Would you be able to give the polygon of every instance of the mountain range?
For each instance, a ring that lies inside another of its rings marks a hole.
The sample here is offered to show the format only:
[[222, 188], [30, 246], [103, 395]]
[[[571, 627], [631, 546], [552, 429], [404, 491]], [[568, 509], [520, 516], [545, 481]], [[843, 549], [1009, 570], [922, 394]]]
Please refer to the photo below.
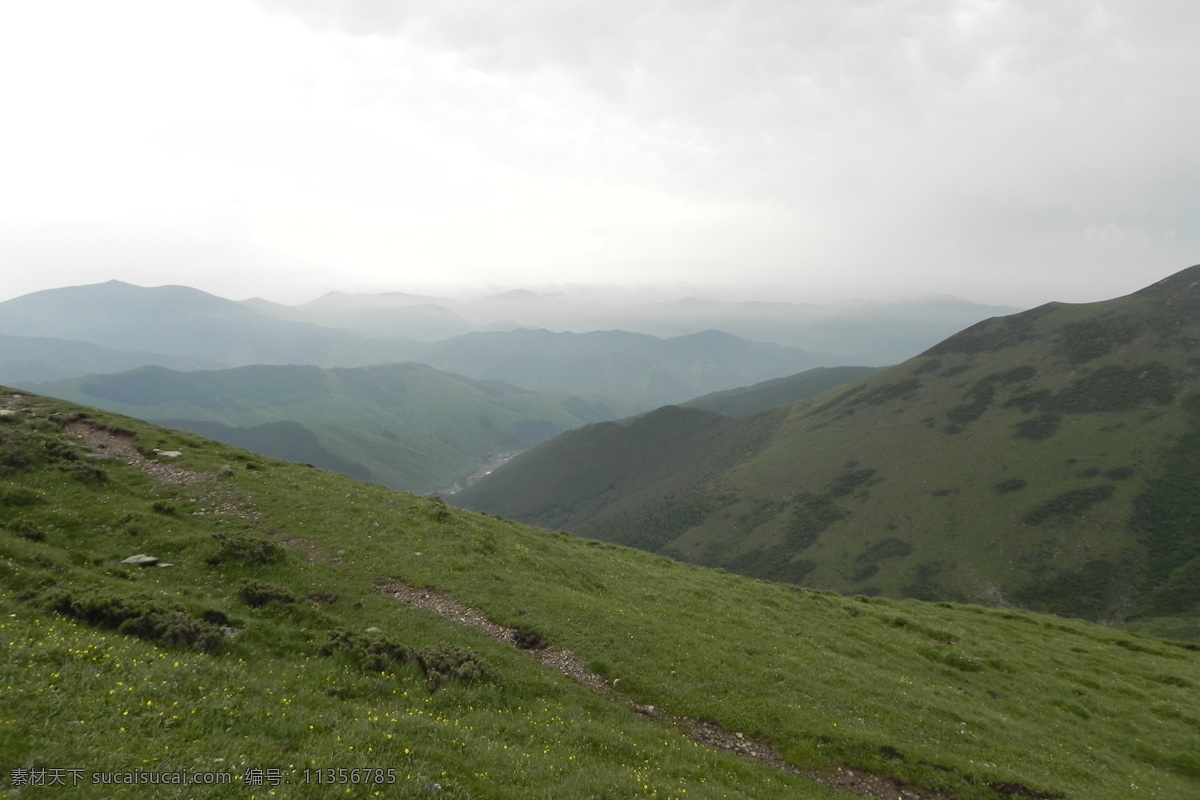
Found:
[[1017, 308], [973, 303], [946, 296], [887, 302], [856, 301], [830, 305], [773, 301], [726, 301], [689, 296], [671, 300], [617, 295], [579, 286], [573, 290], [550, 292], [515, 290], [468, 301], [401, 293], [369, 294], [330, 293], [308, 303], [287, 307], [255, 300], [250, 303], [291, 320], [312, 322], [374, 336], [405, 336], [429, 342], [480, 330], [506, 330], [523, 327], [580, 333], [601, 330], [619, 330], [670, 338], [717, 329], [742, 338], [831, 354], [834, 364], [894, 364], [923, 350], [954, 332], [986, 317], [1017, 312]]
[[899, 365], [814, 398], [737, 419], [699, 409], [666, 408], [623, 422], [600, 423], [564, 434], [515, 459], [454, 499], [462, 506], [756, 576], [856, 594], [1015, 605], [1104, 621], [1165, 618], [1196, 619], [1200, 608], [1200, 396], [1200, 267], [1193, 267], [1127, 297], [1091, 304], [1052, 304], [975, 324]]
[[265, 365], [183, 372], [152, 366], [114, 374], [94, 375], [51, 384], [25, 384], [45, 394], [122, 413], [198, 433], [266, 455], [331, 469], [362, 480], [419, 493], [450, 490], [492, 461], [529, 448], [567, 429], [621, 415], [621, 409], [571, 396], [531, 391], [500, 382], [474, 380], [416, 363], [353, 368]]
[[[592, 397], [605, 403], [640, 410], [835, 363], [831, 356], [767, 342], [754, 342], [712, 329], [666, 339], [627, 331], [554, 332], [538, 328], [473, 332], [430, 343], [403, 338], [372, 338], [351, 331], [290, 318], [280, 310], [266, 311], [262, 303], [235, 303], [186, 287], [142, 288], [114, 281], [102, 284], [39, 292], [0, 303], [0, 334], [22, 345], [0, 363], [0, 381], [16, 385], [81, 376], [113, 364], [166, 366], [173, 369], [260, 365], [310, 365], [326, 367], [355, 367], [414, 361], [478, 380], [501, 380], [527, 389]], [[59, 340], [53, 348], [29, 343]]]

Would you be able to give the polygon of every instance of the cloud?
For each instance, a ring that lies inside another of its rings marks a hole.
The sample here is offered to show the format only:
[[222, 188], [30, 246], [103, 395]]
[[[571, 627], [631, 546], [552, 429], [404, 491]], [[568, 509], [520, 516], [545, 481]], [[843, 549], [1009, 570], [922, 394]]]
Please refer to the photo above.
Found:
[[1057, 271], [1078, 276], [1082, 269], [1162, 274], [1193, 262], [1200, 236], [1193, 210], [1200, 192], [1200, 154], [1192, 142], [1200, 114], [1192, 100], [1200, 66], [1189, 32], [1200, 22], [1200, 7], [1127, 0], [862, 0], [834, 3], [794, 0], [351, 0], [221, 0], [186, 9], [136, 0], [73, 4], [69, 14], [51, 14], [35, 3], [4, 10], [0, 24], [0, 89], [20, 123], [0, 133], [0, 152], [28, 154], [8, 164], [0, 205], [8, 219], [126, 223], [158, 214], [210, 217], [229, 208], [255, 245], [305, 258], [313, 251], [381, 272], [386, 264], [422, 262], [488, 280], [505, 273], [536, 278], [539, 270], [646, 272], [657, 262], [672, 281], [691, 263], [716, 275], [735, 261], [748, 276], [850, 285], [942, 279], [960, 294]]

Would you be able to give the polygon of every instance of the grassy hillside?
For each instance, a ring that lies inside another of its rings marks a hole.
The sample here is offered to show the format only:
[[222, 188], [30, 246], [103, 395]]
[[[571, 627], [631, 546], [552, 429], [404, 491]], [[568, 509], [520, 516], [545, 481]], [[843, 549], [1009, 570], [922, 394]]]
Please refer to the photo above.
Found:
[[273, 457], [309, 463], [394, 488], [426, 493], [459, 483], [498, 454], [523, 450], [575, 426], [617, 416], [617, 412], [602, 404], [575, 397], [533, 392], [496, 382], [473, 380], [417, 364], [391, 364], [351, 369], [323, 369], [311, 366], [254, 366], [225, 370], [179, 372], [153, 367], [108, 375], [95, 375], [53, 384], [29, 384], [31, 388], [46, 394], [182, 428]]
[[190, 357], [180, 357], [151, 353], [113, 350], [84, 342], [48, 338], [0, 335], [0, 384], [13, 385], [28, 382], [63, 380], [89, 373], [118, 372], [152, 363], [174, 369], [182, 370], [219, 368], [224, 365], [209, 360]]
[[880, 371], [880, 367], [846, 367], [818, 367], [793, 375], [761, 382], [750, 386], [711, 393], [680, 404], [685, 407], [709, 410], [737, 417], [750, 416], [773, 407], [792, 403], [815, 396], [852, 381], [863, 379]]
[[530, 389], [603, 397], [612, 402], [643, 410], [687, 400], [706, 393], [749, 384], [835, 363], [829, 356], [796, 348], [749, 341], [715, 330], [665, 339], [617, 330], [582, 333], [558, 333], [545, 330], [518, 330], [503, 332], [475, 332], [425, 346], [418, 359], [433, 366], [480, 379], [502, 380]]
[[[8, 790], [32, 776], [76, 782], [71, 797], [141, 797], [151, 790], [102, 785], [103, 774], [228, 773], [229, 786], [154, 787], [155, 797], [327, 796], [774, 798], [850, 798], [831, 785], [849, 785], [863, 796], [987, 800], [1006, 798], [1191, 798], [1200, 792], [1200, 651], [1195, 647], [1047, 616], [964, 605], [847, 597], [757, 581], [471, 513], [315, 469], [258, 458], [196, 437], [56, 401], [2, 394], [0, 400], [0, 627], [6, 658], [1, 661], [0, 757]], [[172, 566], [130, 566], [120, 562], [138, 553]]]
[[[718, 472], [690, 470], [659, 486], [610, 495], [601, 509], [586, 494], [558, 494], [554, 511], [572, 531], [614, 542], [652, 545], [657, 552], [764, 577], [870, 595], [1009, 604], [1106, 621], [1177, 617], [1174, 630], [1200, 637], [1200, 500], [1194, 489], [1200, 479], [1200, 268], [1193, 268], [1128, 297], [1086, 305], [1053, 304], [975, 325], [904, 364], [818, 398], [790, 406], [768, 437], [755, 417], [726, 432], [726, 442], [740, 439], [744, 456]], [[556, 440], [514, 462], [479, 484], [469, 497], [474, 507], [503, 514], [523, 503], [520, 518], [539, 522], [546, 509], [523, 502], [550, 480], [572, 487], [584, 457]], [[609, 463], [632, 462], [643, 472], [654, 469], [616, 450], [605, 454]], [[661, 442], [662, 454], [691, 442]], [[603, 475], [585, 482], [607, 487]]]

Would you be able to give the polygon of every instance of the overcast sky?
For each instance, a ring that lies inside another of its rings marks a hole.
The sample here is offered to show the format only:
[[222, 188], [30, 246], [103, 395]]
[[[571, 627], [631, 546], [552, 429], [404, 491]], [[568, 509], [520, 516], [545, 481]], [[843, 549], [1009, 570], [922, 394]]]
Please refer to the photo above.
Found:
[[1124, 294], [1200, 261], [1200, 3], [975, 0], [204, 0], [47, 0], [0, 4], [0, 300], [40, 289], [118, 279], [142, 285], [186, 284], [235, 300], [253, 296], [298, 303], [330, 289], [376, 292], [604, 284], [733, 288], [741, 298], [829, 301], [951, 294], [982, 302], [1028, 306], [1054, 299], [1079, 303]]

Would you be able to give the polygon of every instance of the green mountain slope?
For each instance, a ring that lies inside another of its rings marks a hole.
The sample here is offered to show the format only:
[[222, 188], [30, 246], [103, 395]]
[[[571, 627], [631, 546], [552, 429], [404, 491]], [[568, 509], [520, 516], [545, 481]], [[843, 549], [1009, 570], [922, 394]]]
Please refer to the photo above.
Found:
[[323, 369], [311, 366], [251, 366], [225, 370], [181, 372], [152, 367], [109, 375], [94, 375], [60, 383], [28, 385], [42, 393], [186, 429], [269, 456], [310, 463], [394, 488], [425, 493], [454, 485], [500, 454], [527, 449], [566, 429], [618, 415], [607, 406], [574, 397], [532, 392], [496, 382], [473, 380], [417, 364], [394, 364], [348, 369]]
[[751, 386], [711, 393], [680, 404], [684, 407], [704, 409], [738, 417], [749, 416], [779, 405], [789, 404], [824, 393], [838, 386], [873, 375], [883, 368], [844, 366], [845, 367], [819, 367], [790, 376], [764, 381]]
[[[863, 796], [995, 800], [1013, 797], [1182, 800], [1200, 793], [1200, 649], [1054, 617], [972, 606], [844, 597], [738, 577], [466, 512], [326, 472], [274, 461], [126, 418], [0, 390], [0, 682], [6, 688], [0, 718], [0, 780], [10, 794], [34, 794], [30, 781], [59, 780], [79, 798], [289, 796], [500, 798], [850, 798], [829, 785], [850, 786]], [[228, 784], [146, 786], [151, 777], [183, 776]], [[151, 556], [159, 566], [123, 565], [133, 553]]]
[[90, 373], [123, 371], [152, 363], [178, 370], [222, 368], [222, 364], [207, 359], [151, 353], [114, 350], [83, 342], [49, 338], [0, 335], [0, 383], [11, 385], [27, 382], [63, 380]]
[[744, 385], [834, 363], [828, 356], [795, 348], [749, 341], [715, 330], [666, 339], [618, 330], [583, 333], [558, 333], [545, 330], [519, 330], [504, 332], [474, 332], [426, 346], [418, 359], [439, 368], [482, 379], [503, 380], [532, 390], [565, 392], [602, 398], [643, 410], [680, 402], [714, 391]]
[[[1194, 614], [1200, 609], [1200, 434], [1200, 268], [1194, 267], [1128, 297], [1086, 305], [1053, 304], [975, 325], [900, 366], [812, 400], [792, 405], [769, 437], [761, 436], [754, 418], [744, 422], [744, 458], [716, 474], [687, 473], [684, 501], [678, 485], [610, 498], [607, 507], [593, 511], [584, 495], [556, 497], [557, 516], [573, 532], [622, 543], [656, 542], [655, 552], [762, 576], [861, 594], [1013, 604], [1103, 621]], [[466, 496], [473, 507], [504, 515], [549, 476], [570, 486], [575, 463], [587, 457], [553, 441], [543, 447], [558, 452], [553, 459], [531, 453], [496, 472]], [[544, 510], [527, 504], [518, 518], [539, 521]], [[501, 485], [508, 499], [477, 503], [476, 498], [497, 498]]]

